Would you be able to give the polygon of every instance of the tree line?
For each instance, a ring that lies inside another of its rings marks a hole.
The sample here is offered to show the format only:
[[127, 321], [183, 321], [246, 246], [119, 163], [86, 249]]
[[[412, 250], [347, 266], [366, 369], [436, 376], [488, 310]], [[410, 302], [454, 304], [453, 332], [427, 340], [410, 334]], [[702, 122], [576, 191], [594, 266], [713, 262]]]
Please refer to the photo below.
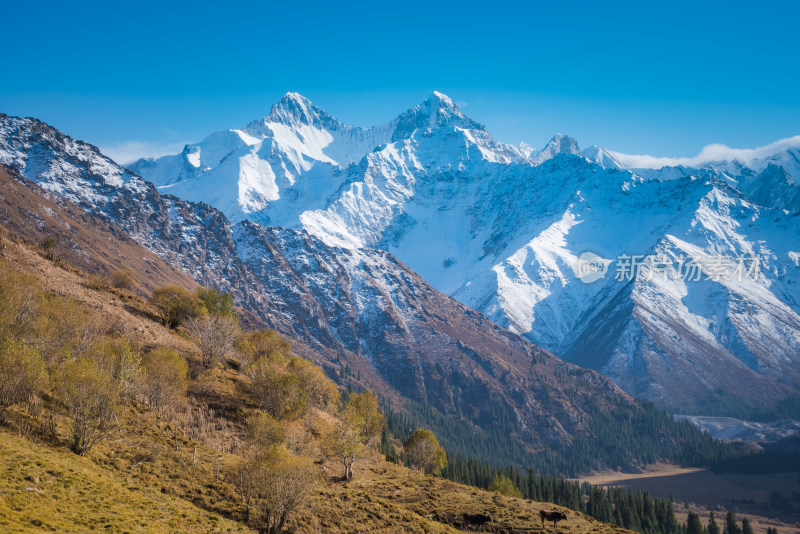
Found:
[[[710, 466], [726, 460], [750, 454], [734, 445], [716, 440], [688, 421], [677, 421], [670, 415], [646, 401], [639, 401], [639, 408], [621, 408], [608, 413], [594, 407], [590, 414], [585, 435], [576, 435], [568, 446], [557, 448], [546, 446], [534, 452], [508, 437], [521, 431], [508, 413], [495, 413], [497, 424], [491, 429], [478, 428], [468, 422], [444, 416], [434, 408], [406, 400], [403, 413], [384, 403], [388, 432], [402, 441], [417, 427], [426, 427], [435, 432], [448, 452], [476, 458], [498, 467], [511, 465], [521, 470], [532, 468], [541, 473], [572, 477], [599, 469], [646, 465], [660, 461], [667, 461], [679, 465]], [[529, 430], [532, 442], [535, 437], [533, 430]]]

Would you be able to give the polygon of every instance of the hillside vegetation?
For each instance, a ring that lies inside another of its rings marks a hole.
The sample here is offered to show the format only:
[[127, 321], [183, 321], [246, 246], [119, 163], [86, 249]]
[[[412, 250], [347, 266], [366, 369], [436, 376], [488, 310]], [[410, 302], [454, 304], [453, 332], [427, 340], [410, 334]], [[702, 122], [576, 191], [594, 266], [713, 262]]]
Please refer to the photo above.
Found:
[[[388, 462], [375, 450], [384, 427], [375, 395], [345, 391], [343, 396], [318, 367], [292, 354], [288, 343], [271, 331], [238, 332], [220, 345], [213, 344], [206, 323], [237, 325], [236, 314], [225, 295], [211, 290], [179, 290], [188, 311], [170, 329], [158, 299], [147, 299], [91, 277], [58, 261], [45, 245], [37, 249], [0, 236], [0, 332], [2, 421], [0, 425], [0, 530], [7, 532], [82, 532], [99, 529], [110, 532], [237, 532], [249, 530], [311, 532], [453, 532], [464, 526], [464, 514], [487, 514], [486, 531], [541, 532], [538, 510], [556, 507], [468, 487]], [[567, 510], [568, 519], [558, 525], [561, 532], [618, 532], [622, 530]]]

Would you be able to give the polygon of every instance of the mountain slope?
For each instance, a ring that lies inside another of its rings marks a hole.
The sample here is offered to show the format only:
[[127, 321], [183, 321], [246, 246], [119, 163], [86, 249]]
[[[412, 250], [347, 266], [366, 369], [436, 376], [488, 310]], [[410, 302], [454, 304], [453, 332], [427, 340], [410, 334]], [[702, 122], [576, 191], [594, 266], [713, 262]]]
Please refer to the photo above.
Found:
[[54, 194], [43, 190], [18, 174], [15, 170], [0, 166], [0, 221], [5, 231], [36, 246], [46, 238], [54, 238], [58, 242], [52, 254], [87, 273], [107, 276], [120, 268], [137, 274], [133, 277], [132, 286], [140, 292], [148, 292], [157, 286], [176, 284], [190, 287], [196, 283], [183, 273], [173, 269], [159, 257], [137, 243], [114, 225], [104, 224], [73, 203]]
[[[93, 147], [74, 140], [33, 119], [4, 117], [0, 122], [0, 158], [48, 191], [58, 191], [110, 226], [116, 226], [198, 282], [231, 292], [237, 303], [263, 323], [296, 340], [297, 350], [320, 363], [331, 375], [343, 382], [361, 383], [381, 393], [401, 412], [411, 405], [428, 407], [428, 415], [443, 425], [452, 423], [473, 442], [486, 444], [480, 452], [494, 461], [528, 463], [532, 452], [546, 450], [557, 456], [577, 438], [592, 439], [598, 420], [608, 421], [615, 414], [643, 415], [637, 403], [600, 375], [565, 363], [437, 291], [389, 253], [375, 249], [355, 250], [328, 245], [318, 238], [299, 230], [268, 228], [245, 220], [234, 225], [209, 205], [192, 203], [159, 194], [152, 184], [108, 161]], [[668, 427], [660, 434], [645, 437], [644, 444], [672, 442], [677, 451], [685, 441]], [[607, 450], [601, 442], [587, 465], [602, 465]], [[638, 454], [633, 450], [613, 451], [616, 457], [635, 464]], [[456, 435], [442, 435], [443, 443], [456, 446]], [[346, 366], [355, 376], [345, 374]]]
[[[245, 523], [245, 507], [240, 495], [235, 492], [236, 468], [242, 448], [230, 446], [244, 439], [244, 420], [252, 411], [251, 401], [238, 390], [242, 377], [231, 369], [217, 368], [189, 381], [189, 413], [197, 414], [197, 420], [179, 413], [170, 418], [157, 416], [144, 403], [122, 404], [108, 439], [98, 442], [86, 456], [78, 456], [67, 449], [70, 427], [55, 396], [48, 395], [35, 411], [16, 406], [6, 411], [0, 429], [0, 528], [4, 532], [86, 532], [100, 528], [113, 532], [256, 532]], [[290, 517], [288, 530], [299, 533], [328, 532], [457, 532], [463, 513], [487, 512], [493, 517], [492, 532], [520, 529], [538, 531], [538, 508], [563, 508], [528, 500], [501, 497], [494, 493], [431, 476], [388, 462], [372, 451], [356, 463], [356, 482], [349, 484], [339, 481], [340, 465], [321, 457], [316, 446], [300, 448], [317, 458], [321, 481], [311, 490], [310, 500]], [[199, 364], [196, 346], [152, 317], [145, 302], [124, 292], [88, 289], [81, 274], [47, 259], [28, 246], [0, 235], [1, 273], [17, 272], [31, 275], [46, 293], [74, 301], [92, 323], [114, 328], [116, 333], [144, 348], [170, 347], [195, 364]], [[570, 519], [559, 526], [565, 532], [630, 532], [597, 521], [581, 513], [566, 510]], [[49, 414], [55, 415], [56, 435], [39, 430]], [[203, 419], [205, 403], [212, 409], [211, 421]]]
[[[645, 161], [596, 147], [580, 152], [576, 140], [557, 134], [540, 152], [497, 144], [485, 128], [464, 116], [449, 98], [437, 93], [380, 130], [393, 132], [358, 159], [352, 155], [336, 165], [318, 158], [295, 182], [308, 184], [245, 214], [241, 202], [232, 208], [214, 204], [235, 216], [306, 231], [329, 245], [365, 251], [378, 249], [390, 252], [438, 289], [559, 356], [609, 375], [631, 392], [680, 410], [696, 410], [719, 388], [772, 403], [800, 387], [800, 378], [794, 370], [800, 358], [800, 296], [796, 290], [800, 253], [797, 242], [800, 189], [794, 182], [797, 144], [790, 139], [771, 148], [733, 154], [739, 159], [715, 160], [718, 151], [685, 163], [704, 163], [704, 170], [683, 166], [626, 169]], [[645, 264], [659, 261], [669, 280], [616, 280], [633, 258]], [[604, 278], [589, 284], [582, 282], [581, 257], [595, 258], [608, 269]], [[229, 177], [220, 187], [242, 197], [243, 182], [221, 164], [207, 172]], [[147, 177], [169, 172], [166, 158], [133, 167]], [[730, 280], [740, 262], [759, 264], [746, 280]], [[686, 281], [680, 258], [700, 271], [700, 280]], [[272, 111], [272, 119], [300, 135], [298, 124]], [[718, 280], [719, 263], [728, 264], [727, 281]], [[723, 370], [725, 381], [713, 380], [712, 370]], [[187, 195], [203, 198], [202, 187]], [[323, 114], [304, 99], [304, 107]]]

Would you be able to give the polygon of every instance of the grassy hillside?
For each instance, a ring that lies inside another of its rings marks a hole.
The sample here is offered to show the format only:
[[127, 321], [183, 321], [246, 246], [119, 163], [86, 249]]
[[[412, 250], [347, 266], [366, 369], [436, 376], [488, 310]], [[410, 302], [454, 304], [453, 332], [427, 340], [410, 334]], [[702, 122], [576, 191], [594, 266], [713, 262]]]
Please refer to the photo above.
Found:
[[102, 457], [80, 457], [63, 448], [34, 443], [31, 439], [20, 438], [6, 431], [0, 433], [0, 478], [2, 486], [0, 501], [0, 532], [84, 532], [92, 530], [111, 532], [250, 532], [244, 525], [197, 506], [185, 498], [162, 492], [159, 485], [149, 485], [131, 470], [101, 463]]
[[[5, 280], [21, 280], [38, 301], [35, 321], [19, 336], [22, 343], [40, 346], [50, 377], [33, 402], [17, 403], [5, 411], [0, 421], [0, 532], [243, 532], [254, 531], [256, 524], [246, 522], [244, 498], [237, 490], [237, 469], [248, 450], [248, 418], [258, 411], [242, 363], [233, 356], [205, 370], [197, 344], [185, 329], [171, 330], [158, 321], [152, 303], [128, 291], [93, 284], [91, 277], [27, 244], [0, 235], [0, 269]], [[335, 404], [311, 408], [306, 418], [281, 420], [284, 446], [313, 463], [318, 476], [307, 498], [289, 517], [286, 528], [297, 533], [336, 532], [458, 532], [465, 514], [485, 513], [492, 517], [484, 530], [492, 532], [543, 532], [538, 516], [539, 509], [561, 509], [552, 505], [507, 497], [426, 475], [386, 461], [375, 449], [368, 449], [354, 466], [354, 481], [342, 482], [342, 466], [325, 453], [316, 425], [337, 424], [340, 408]], [[121, 347], [145, 356], [157, 348], [175, 350], [188, 364], [190, 378], [174, 414], [161, 413], [138, 395], [120, 404], [108, 422], [107, 435], [82, 456], [70, 452], [72, 421], [59, 388], [66, 366], [77, 358], [103, 358], [103, 352]], [[569, 519], [558, 526], [561, 532], [619, 532], [623, 531], [568, 510]]]

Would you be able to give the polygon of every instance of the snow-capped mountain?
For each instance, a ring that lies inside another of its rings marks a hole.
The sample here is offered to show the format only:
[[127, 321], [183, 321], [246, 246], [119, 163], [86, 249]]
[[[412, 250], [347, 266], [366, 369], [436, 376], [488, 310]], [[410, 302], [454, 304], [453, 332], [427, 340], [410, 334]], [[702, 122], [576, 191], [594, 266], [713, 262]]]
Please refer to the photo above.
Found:
[[[796, 145], [792, 139], [761, 150], [735, 152], [730, 160], [713, 159], [724, 150], [711, 151], [699, 159], [665, 166], [595, 147], [580, 152], [576, 141], [558, 134], [540, 152], [497, 143], [485, 128], [463, 115], [447, 96], [437, 93], [388, 124], [367, 130], [346, 127], [297, 95], [288, 94], [256, 128], [245, 129], [251, 144], [236, 131], [216, 134], [176, 156], [138, 162], [130, 168], [161, 185], [163, 191], [213, 204], [235, 220], [246, 219], [306, 231], [330, 246], [390, 251], [435, 287], [556, 354], [609, 375], [630, 392], [673, 406], [697, 408], [720, 388], [769, 402], [800, 385], [800, 295], [797, 288], [800, 245], [798, 238]], [[240, 139], [201, 163], [204, 146], [228, 138]], [[605, 270], [605, 277], [586, 284], [586, 257], [594, 268]], [[685, 280], [687, 264], [700, 271], [700, 281]], [[635, 259], [637, 276], [627, 279], [624, 268]], [[263, 189], [274, 193], [248, 204]], [[302, 149], [286, 140], [303, 140]], [[339, 150], [346, 139], [359, 139]], [[745, 263], [749, 277], [740, 278]], [[176, 173], [191, 166], [196, 171]]]
[[252, 122], [243, 128], [213, 133], [200, 143], [186, 146], [181, 154], [161, 158], [140, 160], [130, 165], [130, 169], [156, 184], [163, 191], [187, 200], [206, 202], [225, 212], [232, 221], [247, 219], [278, 226], [293, 227], [300, 212], [325, 207], [347, 178], [343, 170], [377, 147], [402, 139], [417, 131], [430, 131], [441, 127], [458, 128], [475, 132], [478, 142], [495, 157], [504, 161], [523, 158], [519, 150], [495, 143], [480, 125], [463, 115], [447, 96], [435, 92], [428, 100], [404, 113], [392, 122], [366, 130], [345, 125], [318, 108], [299, 94], [288, 92], [266, 117]]
[[[606, 421], [616, 413], [641, 414], [641, 407], [608, 379], [595, 372], [566, 363], [438, 291], [391, 254], [375, 248], [349, 249], [329, 245], [305, 231], [270, 227], [244, 220], [234, 224], [213, 207], [160, 194], [153, 184], [110, 161], [94, 147], [71, 138], [36, 119], [0, 116], [0, 182], [30, 184], [28, 197], [44, 194], [70, 200], [107, 226], [102, 232], [125, 234], [200, 283], [229, 291], [252, 323], [269, 326], [291, 338], [296, 351], [320, 363], [332, 377], [371, 387], [402, 411], [409, 400], [431, 409], [480, 443], [505, 443], [512, 452], [502, 461], [514, 461], [535, 450], [565, 451], [577, 437], [590, 437], [600, 418]], [[38, 224], [36, 211], [14, 214], [26, 224]], [[466, 451], [498, 461], [497, 450]], [[144, 277], [154, 267], [143, 253]], [[354, 370], [348, 377], [345, 368]]]

